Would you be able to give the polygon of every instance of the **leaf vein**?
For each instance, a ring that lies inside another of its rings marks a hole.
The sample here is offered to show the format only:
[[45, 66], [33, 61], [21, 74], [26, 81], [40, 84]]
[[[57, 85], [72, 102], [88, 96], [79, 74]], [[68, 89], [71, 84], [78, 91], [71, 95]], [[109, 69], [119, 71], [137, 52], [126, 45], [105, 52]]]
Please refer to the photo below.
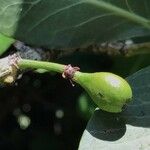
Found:
[[104, 17], [111, 16], [115, 13], [108, 13], [106, 14], [95, 16], [86, 20], [87, 21], [84, 21], [74, 26], [75, 27], [79, 27], [91, 22]]
[[43, 18], [33, 26], [27, 31], [30, 32], [38, 26], [49, 18], [57, 14], [63, 12], [61, 11], [67, 10], [78, 5], [82, 4], [84, 2], [81, 1], [74, 3], [65, 7], [59, 9], [49, 14]]

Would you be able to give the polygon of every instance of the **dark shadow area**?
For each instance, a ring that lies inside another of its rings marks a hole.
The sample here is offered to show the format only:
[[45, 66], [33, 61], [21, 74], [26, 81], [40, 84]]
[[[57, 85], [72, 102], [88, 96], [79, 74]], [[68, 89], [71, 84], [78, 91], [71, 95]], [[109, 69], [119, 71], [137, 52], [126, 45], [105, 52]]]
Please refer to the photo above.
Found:
[[[60, 74], [49, 73], [39, 74], [31, 72], [26, 72], [20, 80], [17, 81], [16, 85], [5, 87], [0, 87], [0, 149], [3, 150], [7, 149], [20, 150], [50, 150], [48, 149], [57, 150], [77, 150], [81, 136], [87, 124], [87, 120], [80, 116], [79, 115], [79, 108], [75, 106], [77, 106], [77, 101], [79, 97], [83, 91], [83, 89], [77, 85], [74, 88], [69, 81], [62, 78]], [[110, 58], [105, 56], [87, 55], [81, 53], [77, 53], [73, 55], [55, 61], [60, 62], [67, 64], [71, 64], [75, 66], [79, 66], [83, 71], [87, 71], [91, 72], [96, 71], [103, 71], [108, 70], [112, 67], [112, 62]]]
[[96, 110], [94, 113], [94, 114], [88, 123], [86, 130], [93, 136], [101, 140], [110, 141], [115, 141], [119, 139], [125, 134], [126, 130], [126, 126], [124, 120], [120, 119], [119, 114], [110, 113], [99, 110]]
[[[76, 113], [76, 100], [82, 91], [82, 89], [75, 87], [74, 89], [71, 85], [69, 81], [68, 82], [62, 79], [60, 75], [55, 75], [53, 76], [49, 74], [43, 74], [27, 73], [18, 81], [18, 85], [13, 87], [9, 87], [1, 88], [0, 97], [0, 146], [1, 150], [9, 149], [18, 150], [47, 150], [51, 149], [56, 150], [62, 149], [63, 150], [76, 150], [79, 142], [80, 137], [86, 125], [86, 121], [81, 119]], [[29, 118], [31, 122], [27, 122]]]

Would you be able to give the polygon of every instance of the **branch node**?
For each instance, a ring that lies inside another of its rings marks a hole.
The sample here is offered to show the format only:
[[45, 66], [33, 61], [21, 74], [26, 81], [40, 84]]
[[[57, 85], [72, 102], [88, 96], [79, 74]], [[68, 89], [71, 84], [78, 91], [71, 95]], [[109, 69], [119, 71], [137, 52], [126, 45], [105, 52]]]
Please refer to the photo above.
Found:
[[66, 66], [63, 73], [62, 72], [62, 77], [66, 79], [70, 79], [69, 80], [72, 85], [73, 87], [74, 85], [72, 81], [72, 77], [73, 78], [75, 72], [80, 70], [80, 68], [78, 67], [72, 67], [70, 63], [69, 65], [66, 65]]
[[0, 83], [5, 85], [6, 84], [12, 84], [14, 81], [15, 83], [15, 81], [17, 77], [17, 73], [19, 68], [18, 65], [18, 61], [21, 59], [19, 55], [15, 53], [15, 54], [7, 56], [7, 57], [0, 59]]

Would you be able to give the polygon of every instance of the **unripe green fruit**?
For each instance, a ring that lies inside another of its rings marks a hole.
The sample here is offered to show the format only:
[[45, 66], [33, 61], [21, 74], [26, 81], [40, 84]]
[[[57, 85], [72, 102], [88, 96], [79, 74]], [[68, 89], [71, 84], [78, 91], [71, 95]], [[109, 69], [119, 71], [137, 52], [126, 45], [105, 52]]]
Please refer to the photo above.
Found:
[[82, 86], [87, 92], [93, 100], [98, 106], [101, 109], [106, 111], [111, 112], [117, 113], [122, 111], [122, 108], [126, 103], [131, 101], [132, 97], [132, 91], [130, 86], [126, 80], [114, 74], [106, 72], [92, 73], [83, 73], [78, 71], [74, 74], [73, 81], [74, 81]]

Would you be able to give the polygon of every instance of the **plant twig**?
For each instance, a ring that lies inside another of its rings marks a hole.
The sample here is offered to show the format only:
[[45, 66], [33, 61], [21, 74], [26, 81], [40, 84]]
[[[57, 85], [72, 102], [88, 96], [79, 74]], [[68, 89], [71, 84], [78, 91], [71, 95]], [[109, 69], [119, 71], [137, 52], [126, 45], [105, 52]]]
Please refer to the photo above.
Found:
[[97, 54], [104, 54], [102, 53], [112, 56], [117, 56], [122, 55], [126, 57], [130, 57], [136, 55], [145, 54], [149, 54], [150, 52], [150, 42], [140, 43], [133, 43], [133, 41], [129, 40], [125, 41], [115, 42], [106, 42], [99, 44], [92, 45], [84, 48], [73, 49], [55, 50], [46, 50], [42, 48], [38, 48], [32, 47], [29, 46], [24, 44], [23, 42], [17, 41], [14, 45], [17, 50], [17, 51], [22, 58], [34, 60], [38, 60], [51, 61], [71, 54], [75, 52], [81, 52]]
[[102, 53], [112, 56], [117, 56], [122, 55], [126, 57], [130, 57], [135, 55], [146, 54], [150, 54], [150, 42], [140, 43], [132, 43], [132, 42], [128, 44], [129, 43], [118, 42], [115, 42], [111, 43], [103, 43], [99, 45], [93, 45], [91, 46], [86, 49], [80, 49], [79, 51], [85, 52], [89, 52], [97, 54], [102, 54]]
[[58, 58], [62, 57], [66, 55], [68, 55], [74, 52], [75, 50], [76, 49], [72, 50], [74, 49], [70, 50], [48, 50], [43, 48], [33, 47], [29, 46], [24, 43], [20, 41], [16, 41], [14, 44], [15, 49], [16, 47], [17, 52], [21, 57], [22, 58], [26, 59], [37, 60], [52, 61]]

